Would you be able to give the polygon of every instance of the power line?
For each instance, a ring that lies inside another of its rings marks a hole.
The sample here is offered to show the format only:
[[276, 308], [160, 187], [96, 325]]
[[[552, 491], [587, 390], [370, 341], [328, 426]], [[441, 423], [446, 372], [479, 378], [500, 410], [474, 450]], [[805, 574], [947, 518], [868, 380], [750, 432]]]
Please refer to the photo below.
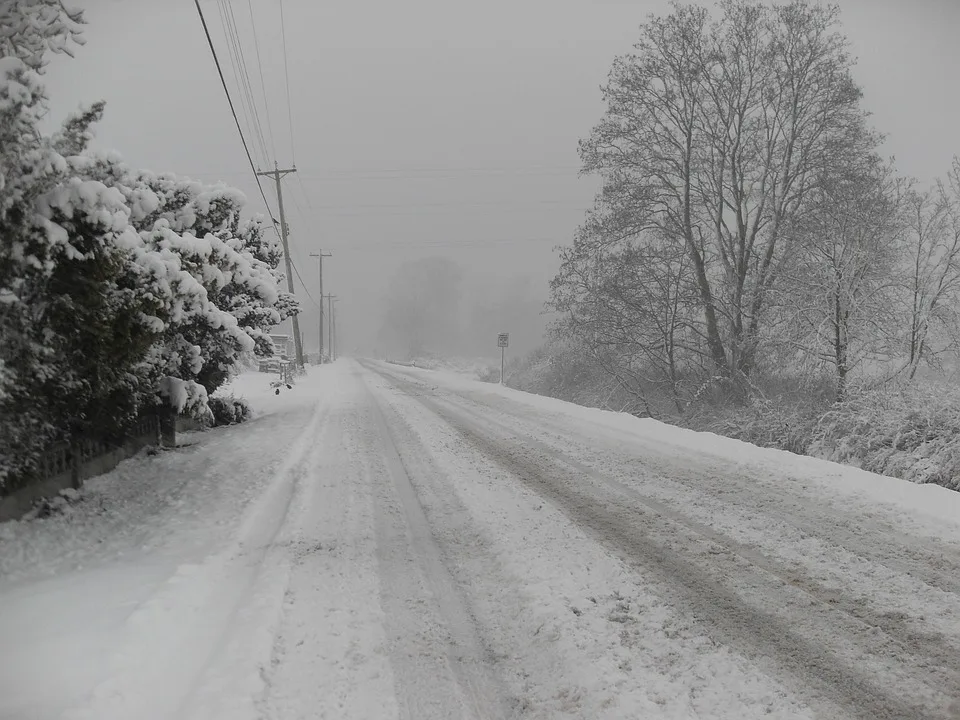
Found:
[[298, 214], [299, 214], [305, 225], [307, 224], [307, 216], [302, 209], [297, 200], [295, 193], [291, 192], [290, 197]]
[[[290, 262], [296, 276], [299, 279], [304, 291], [313, 303], [322, 311], [322, 309], [310, 294], [302, 277], [294, 261], [291, 253], [290, 258]], [[296, 210], [301, 219], [306, 223], [306, 217], [298, 203], [294, 194], [291, 193], [290, 196], [293, 201]], [[295, 243], [292, 237], [288, 237], [288, 243], [291, 248], [295, 247]]]
[[310, 200], [309, 194], [308, 194], [300, 176], [298, 172], [297, 178], [302, 192], [307, 203], [308, 209], [313, 209], [313, 206]]
[[[256, 129], [259, 136], [265, 157], [267, 156], [266, 144], [258, 107], [253, 89], [253, 83], [251, 82], [243, 48], [243, 44], [240, 36], [234, 12], [229, 0], [224, 0], [227, 4], [237, 48], [249, 101], [253, 109], [253, 114], [256, 125]], [[266, 105], [266, 97], [264, 94], [264, 102]]]
[[[407, 209], [434, 208], [457, 208], [468, 207], [491, 208], [545, 206], [570, 206], [570, 201], [558, 200], [496, 201], [469, 201], [465, 202], [453, 201], [448, 202], [374, 203], [337, 204], [315, 206], [314, 210], [379, 209]], [[577, 207], [576, 209], [590, 209]]]
[[[245, 92], [242, 84], [236, 47], [231, 34], [226, 12], [225, 0], [217, 0], [217, 5], [221, 20], [224, 40], [230, 62], [233, 69], [233, 75], [238, 93], [241, 112], [244, 118], [244, 125], [249, 128], [254, 127], [251, 120], [252, 114], [249, 105], [249, 97]], [[258, 137], [254, 133], [254, 155], [258, 149], [256, 143]], [[266, 156], [261, 154], [257, 161], [266, 161]], [[260, 150], [262, 154], [262, 144]]]
[[234, 67], [237, 76], [238, 86], [245, 97], [250, 111], [251, 122], [256, 138], [258, 139], [265, 164], [269, 160], [258, 108], [254, 95], [239, 33], [233, 8], [228, 0], [220, 0], [224, 10], [222, 14], [225, 25], [225, 30], [228, 35], [236, 60]]
[[309, 292], [303, 279], [295, 263], [291, 260], [291, 265], [293, 268], [295, 274], [299, 280], [301, 284], [302, 288], [304, 292], [311, 301], [317, 308], [322, 310], [316, 300], [312, 296]]
[[[405, 206], [381, 206], [389, 211], [378, 211], [374, 209], [363, 209], [359, 206], [343, 206], [347, 209], [356, 208], [353, 212], [344, 212], [333, 206], [312, 208], [310, 216], [326, 218], [365, 218], [408, 217], [434, 217], [476, 215], [489, 215], [492, 211], [499, 215], [516, 214], [534, 214], [546, 212], [548, 207], [556, 208], [549, 212], [584, 213], [593, 208], [586, 206], [580, 206], [557, 201], [553, 202], [518, 204], [459, 205], [454, 203], [447, 205], [412, 204]], [[294, 201], [305, 221], [308, 215], [301, 210], [298, 204]], [[394, 207], [399, 210], [388, 210]]]
[[[383, 180], [441, 180], [467, 178], [480, 179], [488, 177], [501, 180], [504, 176], [527, 177], [551, 176], [569, 177], [573, 171], [580, 170], [579, 166], [529, 166], [508, 168], [475, 168], [467, 167], [387, 169], [343, 170], [328, 170], [322, 174], [297, 173], [309, 180], [318, 181]], [[225, 176], [240, 174], [238, 171], [229, 170], [216, 173], [194, 173], [194, 175]], [[439, 176], [430, 173], [445, 173]]]
[[[338, 176], [305, 174], [304, 178], [310, 183], [317, 184], [331, 183], [343, 186], [366, 181], [393, 181], [398, 182], [427, 181], [435, 182], [440, 181], [457, 181], [461, 180], [477, 182], [495, 182], [500, 183], [522, 178], [530, 179], [543, 177], [565, 179], [577, 179], [570, 173], [537, 173], [537, 174], [485, 176], [478, 175], [456, 174], [440, 176], [420, 175], [388, 176]], [[187, 173], [191, 176], [222, 179], [245, 175], [246, 171], [235, 171], [217, 172], [199, 171]]]
[[195, 0], [195, 4], [202, 23], [205, 34], [225, 93], [252, 172], [269, 216], [275, 225], [276, 222], [261, 183], [245, 137], [224, 77], [222, 69], [204, 16], [201, 8], [199, 0]]
[[266, 91], [260, 50], [253, 9], [252, 0], [248, 0], [248, 6], [253, 34], [261, 86], [264, 102], [264, 107], [273, 155], [276, 158], [276, 149], [269, 107], [269, 102]]
[[535, 237], [476, 239], [460, 241], [450, 241], [446, 240], [432, 241], [428, 240], [400, 241], [351, 242], [345, 245], [330, 244], [330, 248], [340, 252], [419, 248], [480, 249], [485, 249], [494, 246], [506, 246], [531, 243], [549, 243], [561, 244], [566, 241], [552, 236]]
[[[409, 218], [418, 219], [452, 217], [481, 216], [488, 216], [491, 211], [476, 209], [440, 211], [426, 212], [422, 211], [402, 212], [324, 212], [321, 217], [326, 218], [354, 218], [370, 220], [381, 218]], [[497, 215], [518, 215], [544, 213], [532, 208], [509, 208], [496, 210]], [[570, 207], [566, 211], [580, 215], [591, 208]]]
[[279, 0], [279, 4], [281, 24], [282, 43], [284, 58], [284, 65], [286, 92], [286, 96], [288, 111], [288, 117], [291, 151], [291, 160], [294, 167], [296, 166], [295, 157], [294, 140], [290, 94], [287, 45], [286, 41], [284, 15], [283, 10], [283, 1]]

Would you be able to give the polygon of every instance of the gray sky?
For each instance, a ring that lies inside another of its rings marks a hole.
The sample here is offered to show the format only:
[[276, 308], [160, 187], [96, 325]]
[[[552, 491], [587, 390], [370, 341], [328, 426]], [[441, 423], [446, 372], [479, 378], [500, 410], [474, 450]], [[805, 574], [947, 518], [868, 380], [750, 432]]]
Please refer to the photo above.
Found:
[[[482, 3], [453, 0], [284, 0], [293, 130], [292, 150], [285, 95], [279, 0], [230, 0], [256, 100], [263, 99], [249, 8], [252, 4], [270, 108], [269, 120], [259, 108], [268, 154], [284, 167], [295, 161], [300, 174], [283, 183], [295, 261], [311, 293], [317, 298], [316, 266], [308, 254], [322, 248], [335, 254], [325, 263], [325, 291], [341, 296], [341, 324], [350, 345], [369, 347], [380, 320], [379, 299], [391, 272], [404, 260], [444, 253], [478, 276], [529, 277], [530, 294], [546, 300], [547, 284], [557, 265], [553, 246], [568, 241], [593, 197], [595, 181], [577, 178], [577, 144], [602, 114], [599, 88], [615, 55], [629, 51], [644, 16], [668, 8], [658, 0], [488, 0]], [[46, 74], [55, 121], [84, 102], [107, 99], [106, 117], [98, 131], [98, 145], [118, 150], [132, 166], [227, 182], [242, 189], [259, 212], [262, 208], [192, 0], [81, 0], [88, 18], [87, 42], [75, 59], [55, 58]], [[865, 103], [903, 172], [927, 180], [945, 171], [960, 146], [960, 47], [954, 39], [960, 20], [959, 0], [841, 0], [844, 26], [859, 62], [856, 76], [865, 89]], [[240, 100], [224, 34], [220, 3], [201, 0], [238, 112]], [[250, 126], [240, 115], [255, 161], [265, 163]], [[315, 314], [305, 317], [307, 347], [316, 346]], [[512, 342], [521, 352], [537, 344], [537, 337], [516, 337]], [[266, 181], [267, 197], [276, 213], [276, 194]], [[510, 331], [512, 317], [498, 319]], [[522, 335], [536, 334], [527, 321]]]

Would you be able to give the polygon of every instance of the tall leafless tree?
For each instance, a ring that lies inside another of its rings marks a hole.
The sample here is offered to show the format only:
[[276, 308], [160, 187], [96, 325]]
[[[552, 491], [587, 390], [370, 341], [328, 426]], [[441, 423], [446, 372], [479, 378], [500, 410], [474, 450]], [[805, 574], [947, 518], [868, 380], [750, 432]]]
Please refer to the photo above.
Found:
[[904, 273], [908, 310], [906, 347], [907, 353], [906, 365], [909, 379], [913, 379], [922, 363], [934, 361], [948, 348], [955, 348], [958, 334], [957, 304], [960, 299], [960, 159], [955, 158], [946, 180], [938, 183], [935, 189], [926, 192], [916, 191], [911, 193], [906, 203], [906, 231], [904, 235]]
[[720, 4], [720, 18], [713, 23], [703, 7], [677, 5], [670, 15], [651, 19], [643, 28], [634, 54], [616, 59], [603, 92], [608, 110], [580, 148], [585, 171], [599, 173], [604, 179], [603, 205], [598, 211], [622, 223], [625, 235], [659, 237], [685, 249], [687, 276], [697, 293], [705, 350], [715, 370], [727, 377], [747, 375], [755, 368], [768, 300], [793, 249], [791, 228], [806, 206], [811, 190], [841, 148], [864, 136], [865, 118], [844, 37], [838, 32], [838, 10], [797, 0], [782, 6], [763, 6], [740, 0]]
[[835, 396], [838, 401], [845, 399], [849, 374], [861, 364], [871, 359], [883, 362], [895, 350], [898, 327], [896, 271], [897, 267], [903, 187], [892, 166], [876, 157], [853, 154], [849, 163], [837, 166], [820, 176], [811, 194], [808, 210], [795, 229], [800, 255], [792, 285], [797, 348], [816, 362], [832, 366], [835, 382]]

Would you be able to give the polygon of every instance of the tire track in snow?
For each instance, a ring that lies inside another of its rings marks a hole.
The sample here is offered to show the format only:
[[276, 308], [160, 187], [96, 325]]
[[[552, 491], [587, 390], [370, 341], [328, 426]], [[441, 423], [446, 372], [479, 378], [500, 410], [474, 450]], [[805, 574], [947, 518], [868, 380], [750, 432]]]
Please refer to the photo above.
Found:
[[[601, 473], [586, 464], [528, 436], [518, 446], [534, 448], [542, 454], [540, 458], [555, 461], [558, 456], [564, 464], [596, 482], [631, 498], [666, 520], [682, 525], [726, 551], [734, 554], [788, 584], [804, 591], [817, 601], [846, 614], [870, 627], [882, 630], [895, 645], [884, 651], [923, 668], [925, 672], [938, 678], [943, 686], [951, 688], [954, 696], [960, 698], [960, 643], [939, 633], [919, 631], [910, 625], [911, 618], [904, 614], [878, 611], [871, 608], [865, 598], [849, 597], [839, 590], [828, 587], [801, 566], [787, 567], [755, 547], [728, 537], [708, 526], [678, 511], [662, 501]], [[503, 423], [457, 405], [434, 398], [432, 402], [456, 412], [468, 413], [474, 422], [486, 425], [510, 436], [515, 432]]]
[[[625, 455], [647, 474], [651, 469], [670, 482], [679, 484], [693, 493], [708, 493], [719, 502], [766, 515], [809, 536], [822, 538], [866, 559], [922, 581], [931, 587], [949, 593], [960, 594], [960, 547], [937, 538], [939, 544], [936, 552], [931, 551], [931, 544], [903, 532], [886, 521], [873, 519], [850, 528], [850, 514], [791, 492], [788, 483], [767, 494], [756, 492], [766, 484], [764, 478], [748, 469], [723, 460], [707, 462], [695, 456], [686, 457], [684, 461], [695, 469], [664, 465], [660, 460], [663, 450], [658, 448], [655, 453], [641, 457], [628, 449]], [[445, 391], [481, 412], [494, 408], [502, 411], [504, 419], [517, 424], [512, 430], [523, 433], [523, 421], [512, 415], [520, 407], [496, 396], [485, 396], [481, 402], [471, 393], [452, 390]], [[614, 439], [619, 436], [632, 443], [641, 438], [619, 428], [603, 427], [604, 436], [576, 438], [579, 444], [598, 445], [623, 455], [625, 448]], [[570, 426], [543, 413], [538, 418], [539, 429], [549, 428], [556, 434], [554, 451], [563, 446], [569, 449]], [[428, 385], [413, 377], [391, 373], [391, 377], [433, 397]], [[895, 546], [898, 554], [892, 556], [888, 551]], [[588, 450], [600, 457], [595, 446]]]
[[[830, 628], [825, 612], [818, 637], [808, 640], [794, 630], [788, 618], [781, 618], [776, 611], [764, 611], [748, 606], [738, 592], [729, 590], [719, 577], [710, 577], [687, 558], [695, 552], [662, 527], [655, 533], [645, 529], [663, 522], [654, 513], [638, 513], [635, 508], [619, 510], [616, 497], [597, 498], [594, 494], [575, 489], [577, 479], [554, 467], [547, 470], [538, 462], [531, 462], [491, 439], [441, 413], [466, 439], [495, 462], [559, 507], [580, 526], [587, 529], [605, 545], [612, 548], [628, 562], [637, 562], [684, 592], [676, 600], [693, 610], [697, 618], [707, 623], [709, 633], [731, 646], [771, 656], [783, 668], [803, 682], [814, 686], [821, 697], [845, 709], [839, 717], [854, 717], [872, 720], [886, 719], [909, 720], [924, 717], [936, 717], [925, 703], [910, 702], [876, 684], [873, 677], [830, 655], [826, 642], [836, 628]], [[731, 575], [742, 579], [745, 567]], [[754, 587], [754, 591], [769, 592], [768, 588]]]
[[[87, 703], [64, 714], [64, 720], [165, 720], [172, 717], [189, 717], [196, 703], [204, 704], [204, 683], [212, 666], [227, 652], [232, 639], [231, 630], [250, 591], [264, 572], [269, 552], [289, 512], [296, 489], [305, 472], [314, 435], [327, 413], [318, 403], [311, 418], [291, 448], [291, 452], [266, 491], [245, 514], [232, 544], [199, 564], [181, 566], [160, 591], [133, 611], [125, 625], [126, 641], [112, 661], [112, 673], [94, 689]], [[226, 698], [247, 706], [239, 710], [235, 707], [222, 716], [203, 711], [202, 718], [233, 718], [254, 717], [254, 697], [263, 687], [256, 687], [256, 671], [253, 686], [244, 688], [242, 696]], [[178, 622], [171, 624], [169, 614], [176, 613]], [[155, 682], [158, 676], [164, 679], [162, 687]]]
[[[820, 637], [813, 642], [796, 634], [784, 616], [748, 607], [736, 593], [724, 588], [724, 576], [713, 577], [675, 552], [677, 536], [665, 524], [681, 523], [701, 536], [681, 550], [691, 560], [703, 538], [733, 552], [752, 566], [777, 575], [784, 570], [754, 551], [732, 542], [699, 523], [694, 523], [662, 504], [623, 490], [621, 483], [614, 483], [618, 494], [607, 493], [604, 500], [580, 490], [575, 476], [552, 461], [550, 455], [531, 458], [529, 451], [503, 438], [478, 429], [476, 420], [452, 416], [448, 405], [423, 396], [420, 388], [391, 376], [388, 380], [401, 387], [448, 422], [479, 450], [554, 503], [629, 560], [637, 560], [688, 591], [684, 600], [733, 646], [751, 645], [765, 653], [773, 652], [782, 667], [818, 690], [820, 695], [845, 708], [841, 717], [890, 718], [954, 717], [943, 697], [924, 697], [924, 687], [903, 687], [902, 663], [891, 663], [898, 672], [892, 691], [878, 684], [875, 679], [825, 650], [831, 643], [832, 602], [818, 597], [818, 606], [804, 614], [820, 614]], [[953, 650], [941, 647], [919, 658], [920, 673], [935, 675], [955, 698], [959, 686], [955, 673], [949, 673]], [[895, 635], [892, 643], [877, 640], [867, 628], [845, 628], [868, 644], [877, 656], [913, 655]], [[609, 487], [610, 481], [587, 467], [565, 458], [566, 464]], [[624, 494], [647, 505], [644, 511], [619, 509]], [[777, 587], [764, 587], [762, 582], [753, 589], [769, 597], [778, 594]], [[745, 567], [731, 568], [733, 577], [744, 578]], [[815, 596], [819, 586], [807, 584], [803, 591]], [[641, 529], [636, 522], [642, 518], [653, 531]], [[915, 701], [904, 700], [897, 691], [898, 684], [905, 697], [915, 697]], [[711, 557], [710, 563], [720, 563], [720, 557]], [[892, 633], [899, 631], [888, 624], [886, 630]], [[483, 423], [498, 424], [483, 416]], [[847, 646], [850, 657], [856, 648]]]
[[392, 672], [384, 652], [383, 614], [379, 600], [380, 588], [375, 548], [373, 489], [363, 459], [365, 449], [358, 410], [352, 402], [352, 383], [340, 386], [328, 400], [333, 406], [324, 434], [317, 438], [317, 463], [312, 467], [313, 477], [301, 496], [296, 521], [291, 524], [287, 552], [292, 566], [269, 662], [264, 674], [266, 689], [258, 703], [259, 720], [298, 720], [302, 718], [359, 718], [385, 720], [397, 717]]
[[[770, 488], [763, 476], [724, 460], [717, 460], [719, 467], [695, 456], [683, 458], [685, 463], [695, 465], [695, 469], [663, 465], [661, 447], [643, 456], [617, 442], [616, 436], [634, 443], [642, 438], [618, 428], [602, 428], [604, 435], [588, 438], [579, 436], [572, 442], [570, 425], [543, 413], [537, 417], [537, 430], [542, 434], [547, 427], [555, 434], [546, 447], [571, 459], [572, 447], [602, 467], [611, 452], [629, 461], [641, 476], [649, 476], [652, 469], [667, 484], [685, 488], [684, 499], [661, 500], [665, 505], [678, 504], [683, 508], [707, 495], [714, 504], [747, 516], [765, 516], [800, 535], [822, 539], [854, 555], [921, 582], [937, 591], [960, 596], [960, 547], [940, 539], [924, 541], [903, 532], [888, 522], [876, 519], [851, 521], [850, 514], [791, 492], [789, 485]], [[445, 388], [445, 393], [457, 398], [456, 407], [489, 420], [489, 409], [502, 410], [499, 426], [512, 433], [529, 435], [529, 423], [512, 414], [523, 407], [496, 396], [484, 396], [485, 403], [478, 400], [469, 392]], [[390, 376], [391, 382], [403, 384], [409, 394], [437, 397], [436, 388], [419, 379], [377, 366], [374, 371]]]
[[370, 477], [382, 478], [377, 506], [378, 557], [382, 586], [381, 599], [386, 617], [392, 664], [396, 679], [396, 691], [403, 716], [409, 720], [447, 720], [453, 718], [480, 720], [506, 719], [512, 716], [504, 690], [480, 641], [475, 621], [453, 577], [444, 564], [442, 554], [398, 448], [396, 437], [383, 409], [372, 392], [365, 385], [375, 428], [378, 432], [371, 455], [382, 463], [382, 467], [370, 467]]

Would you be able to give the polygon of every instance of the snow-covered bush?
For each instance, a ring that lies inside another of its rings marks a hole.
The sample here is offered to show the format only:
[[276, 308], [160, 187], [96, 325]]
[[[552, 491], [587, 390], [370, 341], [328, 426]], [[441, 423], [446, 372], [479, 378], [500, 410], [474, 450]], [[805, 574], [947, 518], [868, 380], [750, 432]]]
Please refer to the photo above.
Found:
[[[89, 139], [88, 126], [101, 115], [101, 104], [68, 119], [60, 133], [44, 137], [37, 128], [46, 109], [46, 97], [38, 75], [18, 56], [0, 57], [0, 339], [0, 448], [0, 479], [31, 472], [42, 450], [53, 441], [97, 429], [101, 438], [115, 436], [136, 414], [141, 384], [133, 368], [153, 342], [155, 332], [147, 319], [157, 308], [155, 301], [140, 291], [129, 248], [138, 241], [121, 194], [79, 173], [77, 158], [71, 154]], [[0, 43], [0, 53], [9, 50], [9, 44]]]
[[81, 33], [84, 22], [82, 10], [69, 8], [60, 0], [7, 0], [0, 4], [0, 57], [16, 58], [33, 71], [43, 72], [48, 52], [73, 54], [73, 45], [84, 45], [84, 40]]
[[266, 332], [298, 308], [293, 298], [278, 290], [280, 252], [258, 218], [242, 222], [243, 194], [224, 185], [209, 186], [167, 175], [131, 171], [115, 154], [90, 151], [91, 127], [104, 114], [101, 102], [69, 118], [53, 136], [41, 133], [41, 121], [49, 109], [40, 76], [46, 51], [69, 51], [69, 40], [79, 41], [80, 13], [67, 13], [58, 0], [15, 0], [0, 4], [0, 146], [0, 487], [30, 475], [49, 443], [80, 436], [119, 437], [138, 414], [160, 405], [210, 419], [209, 395], [237, 369], [244, 355], [266, 347]]
[[229, 425], [243, 422], [250, 418], [252, 413], [249, 405], [246, 400], [229, 395], [227, 396], [217, 396], [209, 398], [209, 406], [213, 416], [215, 426]]
[[[505, 373], [506, 382], [510, 387], [537, 394], [545, 395], [587, 406], [639, 414], [648, 413], [646, 404], [643, 399], [630, 392], [596, 364], [578, 342], [562, 338], [554, 338], [525, 357], [507, 362]], [[499, 382], [499, 366], [484, 379], [491, 382]]]
[[953, 388], [909, 386], [868, 392], [837, 405], [823, 415], [816, 426], [809, 454], [920, 483], [933, 483], [960, 491], [960, 391]]
[[[168, 258], [177, 257], [179, 269], [191, 275], [206, 296], [189, 312], [178, 314], [168, 325], [166, 334], [171, 362], [181, 359], [175, 375], [195, 380], [211, 394], [227, 380], [242, 362], [243, 354], [253, 351], [263, 356], [273, 353], [268, 336], [269, 330], [299, 310], [294, 297], [278, 288], [282, 277], [278, 269], [281, 256], [278, 240], [268, 237], [261, 217], [241, 223], [240, 215], [246, 201], [241, 192], [223, 185], [207, 186], [168, 174], [158, 175], [142, 171], [134, 172], [109, 157], [96, 158], [94, 169], [105, 181], [122, 192], [134, 210], [131, 217], [147, 248]], [[198, 364], [175, 347], [184, 344], [197, 349]]]
[[695, 413], [681, 419], [681, 425], [745, 441], [759, 446], [780, 449], [799, 454], [807, 454], [821, 409], [820, 404], [781, 398], [771, 399], [754, 395], [745, 404], [722, 406], [706, 412]]

